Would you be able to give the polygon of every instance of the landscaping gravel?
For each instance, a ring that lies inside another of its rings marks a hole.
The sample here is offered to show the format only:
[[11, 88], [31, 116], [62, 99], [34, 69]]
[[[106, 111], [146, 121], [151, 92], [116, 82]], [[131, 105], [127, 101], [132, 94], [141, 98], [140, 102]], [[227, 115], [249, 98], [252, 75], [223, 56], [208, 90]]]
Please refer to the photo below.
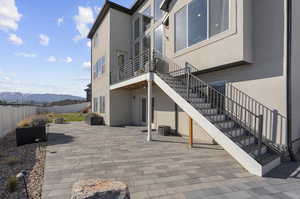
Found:
[[[9, 178], [15, 176], [24, 169], [28, 174], [26, 178], [26, 182], [28, 183], [29, 194], [31, 199], [39, 199], [41, 198], [43, 178], [44, 172], [45, 154], [46, 144], [41, 142], [41, 146], [39, 149], [39, 144], [32, 144], [16, 147], [15, 133], [11, 133], [6, 136], [0, 139], [0, 198], [11, 199], [19, 199], [26, 198], [26, 193], [24, 187], [23, 180], [19, 178], [16, 188], [14, 192], [9, 192], [8, 185]], [[14, 188], [13, 184], [11, 188]]]

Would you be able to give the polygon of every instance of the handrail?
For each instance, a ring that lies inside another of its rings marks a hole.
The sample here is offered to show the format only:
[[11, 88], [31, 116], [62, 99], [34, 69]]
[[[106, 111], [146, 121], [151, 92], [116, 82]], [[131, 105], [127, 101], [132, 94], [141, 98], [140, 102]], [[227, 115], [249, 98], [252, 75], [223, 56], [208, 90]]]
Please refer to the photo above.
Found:
[[115, 66], [111, 69], [110, 78], [110, 84], [113, 84], [121, 82], [132, 78], [148, 72], [152, 70], [152, 66], [151, 51], [147, 49], [138, 55], [133, 58], [129, 58], [129, 61], [127, 62], [122, 66]]
[[[202, 87], [205, 87], [213, 93], [212, 95], [218, 96], [218, 98], [223, 98], [227, 106], [233, 106], [240, 111], [239, 115], [233, 115], [226, 109], [226, 115], [233, 117], [235, 121], [245, 128], [251, 133], [256, 135], [259, 139], [259, 134], [262, 133], [262, 137], [263, 143], [274, 148], [279, 152], [282, 152], [286, 150], [287, 143], [283, 135], [286, 131], [286, 118], [279, 113], [270, 109], [252, 98], [244, 93], [242, 98], [246, 98], [247, 102], [251, 101], [251, 104], [257, 104], [252, 106], [256, 107], [254, 110], [253, 107], [247, 106], [241, 102], [241, 98], [237, 99], [227, 94], [233, 94], [233, 90], [241, 95], [242, 91], [240, 91], [232, 85], [226, 84], [225, 90], [222, 92], [219, 90], [208, 84], [196, 76], [191, 73], [197, 72], [195, 67], [187, 63], [185, 67], [181, 67], [169, 59], [156, 52], [155, 51], [155, 56], [160, 55], [156, 58], [158, 58], [163, 60], [173, 66], [166, 72], [172, 76], [177, 78], [181, 78], [188, 73], [187, 67], [192, 72], [189, 74], [195, 81], [199, 81]], [[252, 122], [254, 117], [262, 123], [258, 125], [255, 124], [259, 121]], [[241, 118], [246, 120], [248, 122], [241, 121]]]

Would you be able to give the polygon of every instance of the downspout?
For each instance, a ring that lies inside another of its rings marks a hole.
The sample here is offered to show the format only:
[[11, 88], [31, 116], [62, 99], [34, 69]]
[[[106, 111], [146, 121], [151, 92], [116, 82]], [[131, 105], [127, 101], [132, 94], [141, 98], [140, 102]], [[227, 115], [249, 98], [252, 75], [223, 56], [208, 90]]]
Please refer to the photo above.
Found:
[[287, 93], [287, 139], [288, 151], [290, 158], [291, 161], [296, 161], [293, 149], [292, 132], [292, 67], [291, 63], [292, 57], [292, 7], [292, 0], [287, 0], [287, 7], [286, 5], [287, 11], [287, 57], [286, 61], [287, 61], [286, 65], [286, 69]]

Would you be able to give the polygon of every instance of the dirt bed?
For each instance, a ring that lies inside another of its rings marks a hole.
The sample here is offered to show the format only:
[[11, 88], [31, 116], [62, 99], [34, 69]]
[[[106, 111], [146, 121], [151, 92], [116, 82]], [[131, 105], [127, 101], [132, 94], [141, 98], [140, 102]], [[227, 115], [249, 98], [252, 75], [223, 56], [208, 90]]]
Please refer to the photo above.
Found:
[[26, 194], [23, 183], [22, 179], [16, 179], [15, 177], [20, 171], [25, 170], [28, 174], [26, 180], [28, 184], [29, 194], [31, 199], [40, 199], [41, 197], [43, 180], [45, 159], [45, 155], [46, 143], [37, 144], [32, 144], [16, 147], [15, 131], [2, 138], [0, 138], [0, 198], [11, 199], [15, 199], [26, 198]]

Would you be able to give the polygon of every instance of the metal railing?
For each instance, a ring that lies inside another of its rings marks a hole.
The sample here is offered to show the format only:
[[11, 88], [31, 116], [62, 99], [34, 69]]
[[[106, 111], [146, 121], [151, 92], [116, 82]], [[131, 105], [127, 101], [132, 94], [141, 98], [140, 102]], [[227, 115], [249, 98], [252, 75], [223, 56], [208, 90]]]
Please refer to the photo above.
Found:
[[240, 104], [247, 109], [252, 111], [254, 114], [263, 116], [263, 135], [265, 140], [269, 141], [268, 145], [275, 145], [275, 148], [280, 149], [280, 151], [285, 151], [287, 146], [287, 135], [286, 137], [287, 129], [287, 118], [281, 114], [275, 109], [273, 110], [259, 102], [255, 99], [251, 97], [239, 89], [232, 85], [231, 81], [230, 83], [226, 83], [224, 88], [225, 90], [225, 95], [234, 101]]
[[[168, 74], [176, 78], [181, 81], [183, 87], [185, 87], [187, 92], [185, 96], [186, 100], [193, 104], [201, 112], [205, 115], [205, 112], [201, 109], [197, 103], [193, 103], [193, 99], [191, 97], [203, 98], [206, 102], [211, 104], [213, 109], [216, 109], [219, 116], [214, 116], [224, 118], [222, 122], [230, 122], [234, 121], [237, 125], [246, 130], [256, 138], [256, 146], [259, 146], [259, 153], [261, 150], [262, 143], [280, 152], [286, 151], [287, 145], [286, 135], [287, 131], [287, 119], [276, 110], [272, 110], [235, 87], [230, 83], [226, 83], [223, 88], [216, 88], [203, 81], [193, 74], [199, 70], [188, 63], [183, 67], [175, 63], [168, 58], [155, 51], [146, 50], [139, 55], [130, 60], [123, 66], [113, 68], [113, 69], [110, 75], [110, 82], [113, 84], [135, 77], [148, 72], [156, 72], [159, 74]], [[245, 146], [252, 141], [253, 137], [249, 136], [248, 140], [244, 140], [240, 144]], [[208, 116], [206, 117], [215, 123], [213, 117]], [[218, 124], [217, 125], [222, 126], [222, 124]]]
[[[236, 88], [231, 84], [225, 84], [224, 89], [216, 88], [203, 81], [194, 75], [192, 74], [198, 70], [190, 64], [186, 64], [185, 67], [181, 67], [168, 58], [164, 57], [157, 53], [156, 52], [154, 57], [161, 60], [155, 63], [161, 62], [165, 64], [156, 66], [158, 67], [162, 67], [166, 65], [169, 66], [165, 69], [160, 68], [158, 72], [162, 71], [181, 80], [183, 86], [185, 86], [187, 91], [186, 95], [187, 101], [193, 103], [193, 100], [190, 99], [190, 95], [205, 99], [206, 102], [212, 104], [212, 108], [214, 108], [218, 111], [218, 115], [223, 115], [224, 121], [233, 121], [253, 135], [258, 139], [256, 141], [260, 152], [262, 143], [272, 148], [278, 152], [285, 152], [287, 148], [286, 131], [287, 122], [286, 118], [275, 110], [272, 110], [256, 100]], [[249, 136], [248, 143], [253, 139]], [[247, 145], [247, 143], [240, 143], [243, 145]]]
[[116, 66], [111, 69], [110, 76], [110, 84], [114, 84], [127, 80], [146, 73], [152, 70], [153, 70], [153, 66], [151, 56], [151, 52], [149, 49], [142, 52], [142, 53], [138, 55], [133, 58], [129, 58], [129, 61], [124, 64], [125, 65], [120, 66]]

